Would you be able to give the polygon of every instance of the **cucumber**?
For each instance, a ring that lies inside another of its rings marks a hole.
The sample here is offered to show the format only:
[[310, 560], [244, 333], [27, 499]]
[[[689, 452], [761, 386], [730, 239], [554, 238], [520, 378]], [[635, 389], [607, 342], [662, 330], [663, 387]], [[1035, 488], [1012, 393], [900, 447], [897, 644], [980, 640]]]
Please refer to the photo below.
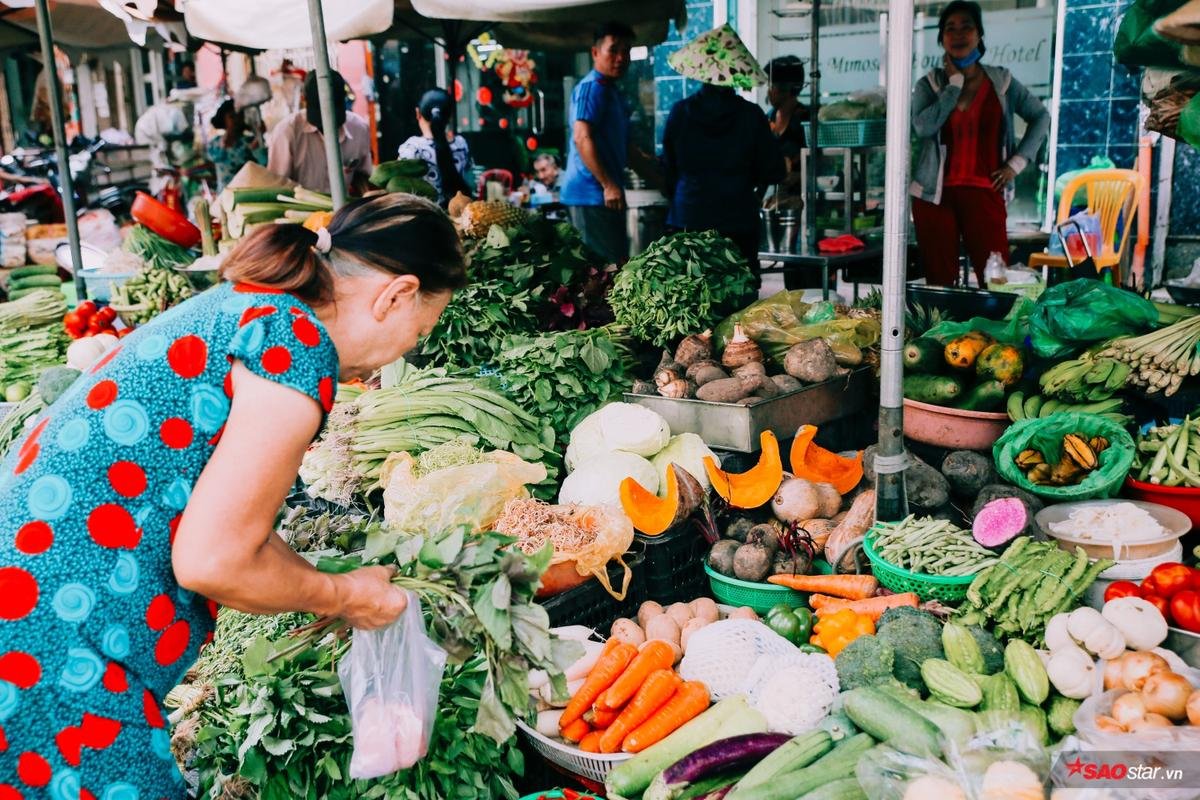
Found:
[[913, 714], [901, 701], [880, 690], [869, 687], [862, 687], [843, 693], [843, 711], [860, 729], [895, 748], [914, 755], [938, 755], [941, 751], [938, 729], [922, 716]]
[[19, 291], [24, 289], [39, 288], [56, 288], [62, 285], [62, 280], [55, 274], [41, 274], [28, 276], [18, 279], [10, 279], [9, 286], [9, 291]]
[[726, 796], [725, 800], [795, 800], [823, 786], [852, 774], [861, 756], [875, 745], [872, 737], [864, 732], [843, 741], [832, 750], [809, 766], [784, 773], [768, 783], [758, 784], [749, 787], [737, 786]]
[[903, 352], [903, 362], [906, 371], [917, 373], [935, 374], [941, 371], [945, 363], [943, 355], [944, 347], [936, 340], [926, 337], [918, 337], [907, 344]]
[[998, 408], [1004, 403], [1005, 393], [1003, 384], [995, 380], [985, 380], [978, 383], [966, 392], [957, 407], [965, 410], [986, 411], [993, 411]]
[[41, 275], [53, 275], [57, 273], [57, 267], [53, 265], [28, 265], [12, 269], [8, 274], [10, 281], [21, 280], [19, 279]]
[[781, 775], [806, 767], [830, 751], [834, 745], [830, 733], [824, 730], [818, 730], [798, 735], [759, 761], [738, 783], [738, 787], [744, 792], [751, 788], [770, 783]]
[[906, 398], [920, 402], [946, 406], [955, 406], [963, 392], [963, 384], [960, 379], [952, 376], [940, 376], [916, 374], [905, 376], [903, 383], [903, 394]]
[[[38, 291], [52, 291], [45, 287], [30, 287], [25, 289], [11, 290], [8, 293], [8, 300], [11, 301], [16, 300]], [[61, 290], [57, 290], [57, 294], [62, 295]]]
[[976, 715], [971, 712], [932, 700], [921, 700], [905, 687], [894, 685], [882, 685], [877, 688], [897, 700], [906, 707], [921, 716], [939, 730], [948, 740], [964, 747], [975, 734], [977, 726]]
[[801, 800], [867, 800], [867, 796], [859, 784], [857, 779], [852, 777], [835, 780], [802, 796]]

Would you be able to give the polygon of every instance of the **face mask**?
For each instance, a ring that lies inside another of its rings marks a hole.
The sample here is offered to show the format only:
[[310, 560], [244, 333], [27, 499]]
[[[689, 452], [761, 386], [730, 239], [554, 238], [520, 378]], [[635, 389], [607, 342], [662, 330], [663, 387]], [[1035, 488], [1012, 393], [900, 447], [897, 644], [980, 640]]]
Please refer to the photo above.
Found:
[[972, 65], [979, 61], [982, 56], [978, 48], [974, 48], [969, 55], [962, 59], [952, 58], [953, 62], [958, 69], [963, 69]]

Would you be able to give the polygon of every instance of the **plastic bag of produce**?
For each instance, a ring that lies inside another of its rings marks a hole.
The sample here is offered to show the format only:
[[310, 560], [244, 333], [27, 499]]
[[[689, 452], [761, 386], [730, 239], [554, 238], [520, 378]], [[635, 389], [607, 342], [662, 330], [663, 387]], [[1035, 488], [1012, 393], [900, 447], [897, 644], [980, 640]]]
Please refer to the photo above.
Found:
[[934, 326], [922, 335], [944, 343], [973, 331], [984, 332], [1000, 343], [1023, 346], [1029, 332], [1030, 319], [1035, 307], [1034, 302], [1022, 296], [1015, 303], [1003, 320], [995, 320], [983, 317], [975, 317], [963, 322], [945, 321]]
[[526, 462], [516, 455], [501, 450], [486, 453], [483, 461], [436, 470], [420, 475], [415, 458], [407, 453], [396, 453], [385, 462], [381, 476], [384, 489], [384, 518], [390, 529], [406, 534], [417, 534], [465, 525], [475, 532], [489, 529], [499, 517], [508, 500], [530, 496], [525, 485], [538, 483], [546, 479], [546, 469], [542, 464]]
[[[1043, 418], [1016, 421], [993, 445], [993, 454], [997, 470], [1009, 482], [1040, 497], [1056, 501], [1080, 500], [1111, 497], [1116, 494], [1133, 463], [1135, 443], [1123, 427], [1111, 421], [1090, 414], [1056, 413]], [[1110, 443], [1098, 456], [1098, 466], [1076, 485], [1056, 486], [1033, 484], [1015, 462], [1018, 454], [1027, 449], [1040, 450], [1047, 463], [1054, 464], [1061, 458], [1063, 437], [1071, 432], [1086, 438], [1102, 436]]]
[[877, 343], [881, 336], [880, 323], [874, 318], [830, 318], [832, 307], [821, 303], [811, 304], [802, 302], [803, 290], [781, 291], [756, 302], [721, 322], [715, 330], [714, 345], [719, 352], [732, 337], [735, 324], [740, 324], [748, 336], [756, 342], [770, 358], [780, 363], [789, 348], [796, 343], [823, 337], [835, 350], [839, 347], [867, 348]]
[[1058, 359], [1071, 356], [1093, 343], [1121, 336], [1143, 334], [1155, 328], [1158, 323], [1158, 310], [1151, 302], [1128, 291], [1111, 286], [1097, 280], [1079, 279], [1048, 288], [1040, 296], [1030, 322], [1030, 339], [1036, 354], [1044, 358]]
[[399, 619], [388, 627], [374, 631], [354, 630], [350, 651], [338, 664], [338, 674], [351, 716], [354, 747], [348, 775], [353, 779], [376, 778], [409, 768], [426, 755], [436, 713], [440, 684], [447, 654], [426, 635], [420, 604], [416, 594], [409, 593], [408, 606]]
[[1180, 57], [1181, 45], [1160, 35], [1154, 29], [1154, 22], [1183, 5], [1184, 0], [1135, 0], [1123, 16], [1114, 41], [1113, 52], [1118, 62], [1131, 67], [1146, 67], [1179, 68], [1182, 64]]

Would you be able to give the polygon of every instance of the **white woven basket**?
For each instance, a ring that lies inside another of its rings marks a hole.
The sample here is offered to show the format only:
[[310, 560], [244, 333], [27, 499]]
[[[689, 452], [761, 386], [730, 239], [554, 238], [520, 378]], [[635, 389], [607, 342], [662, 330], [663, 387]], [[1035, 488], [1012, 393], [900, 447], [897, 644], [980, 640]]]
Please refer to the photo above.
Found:
[[602, 784], [609, 773], [614, 767], [633, 757], [626, 753], [605, 754], [585, 752], [567, 743], [559, 742], [542, 735], [518, 719], [517, 726], [530, 742], [534, 749], [549, 762], [562, 768], [574, 775]]

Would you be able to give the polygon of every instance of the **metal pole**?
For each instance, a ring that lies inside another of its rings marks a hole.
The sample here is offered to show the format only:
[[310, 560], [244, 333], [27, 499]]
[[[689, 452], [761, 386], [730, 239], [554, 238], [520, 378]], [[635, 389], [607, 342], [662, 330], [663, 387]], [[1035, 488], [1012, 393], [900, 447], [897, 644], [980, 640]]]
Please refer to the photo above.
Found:
[[[820, 72], [819, 49], [821, 0], [812, 0], [810, 34], [810, 121], [809, 130], [811, 139], [807, 142], [809, 158], [806, 185], [806, 203], [808, 227], [806, 244], [808, 253], [814, 255], [818, 253], [817, 243], [819, 239], [816, 220], [817, 216], [817, 177], [820, 154], [819, 149], [819, 115], [821, 70]], [[822, 265], [823, 300], [828, 300], [828, 281], [826, 273], [829, 267]], [[846, 191], [850, 191], [850, 187], [844, 187]]]
[[346, 204], [346, 194], [338, 130], [334, 111], [331, 74], [321, 0], [308, 0], [309, 12], [315, 55], [318, 95], [321, 108], [322, 133], [325, 144], [333, 206], [337, 210]]
[[66, 143], [62, 107], [62, 93], [58, 77], [52, 37], [52, 29], [47, 0], [36, 0], [36, 17], [43, 61], [50, 96], [51, 116], [60, 188], [71, 256], [74, 280], [78, 300], [87, 298], [86, 286], [83, 280], [80, 242], [74, 195], [74, 189]]
[[877, 518], [887, 521], [902, 519], [907, 513], [904, 471], [907, 460], [903, 441], [902, 356], [904, 323], [910, 141], [910, 115], [913, 33], [913, 0], [889, 0], [889, 37], [887, 81], [886, 165], [884, 211], [883, 292], [879, 429], [879, 446], [875, 464], [877, 492]]

